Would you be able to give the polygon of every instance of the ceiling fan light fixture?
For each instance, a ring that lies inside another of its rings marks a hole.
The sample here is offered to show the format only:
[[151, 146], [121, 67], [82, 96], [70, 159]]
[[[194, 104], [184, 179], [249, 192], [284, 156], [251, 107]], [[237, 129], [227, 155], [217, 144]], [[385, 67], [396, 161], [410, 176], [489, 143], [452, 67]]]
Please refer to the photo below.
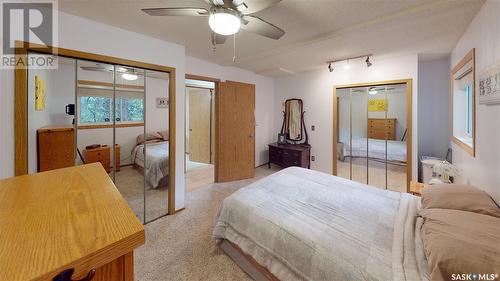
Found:
[[133, 81], [138, 79], [138, 76], [136, 74], [128, 73], [123, 73], [122, 76], [122, 78], [129, 81]]
[[236, 34], [239, 30], [241, 25], [241, 21], [239, 17], [236, 13], [231, 12], [230, 10], [224, 9], [218, 9], [209, 15], [209, 25], [212, 30], [213, 31], [218, 34], [226, 36]]

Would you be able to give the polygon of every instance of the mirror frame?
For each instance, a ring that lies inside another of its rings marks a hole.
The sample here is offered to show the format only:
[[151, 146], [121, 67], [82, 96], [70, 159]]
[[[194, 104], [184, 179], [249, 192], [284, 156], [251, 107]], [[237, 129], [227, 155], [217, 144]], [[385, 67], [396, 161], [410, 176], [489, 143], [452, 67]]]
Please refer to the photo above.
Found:
[[[477, 93], [476, 84], [476, 76], [475, 53], [475, 48], [474, 48], [466, 54], [453, 68], [451, 72], [450, 82], [451, 84], [451, 141], [461, 148], [473, 157], [475, 157], [476, 149], [476, 91]], [[473, 105], [472, 122], [473, 129], [472, 136], [472, 148], [459, 139], [455, 137], [454, 132], [454, 98], [455, 94], [454, 83], [454, 75], [465, 65], [470, 62], [471, 60], [472, 62], [473, 86], [474, 92], [472, 96], [472, 101]]]
[[[287, 141], [297, 142], [301, 142], [304, 138], [304, 130], [303, 126], [304, 110], [303, 99], [291, 98], [290, 99], [286, 99], [284, 103], [285, 109], [283, 128], [284, 131], [283, 131], [286, 135]], [[289, 130], [290, 126], [289, 123], [290, 119], [289, 117], [290, 113], [288, 110], [287, 104], [293, 102], [293, 101], [297, 101], [298, 102], [300, 106], [300, 110], [301, 114], [299, 123], [300, 129], [300, 138], [296, 139], [291, 139], [290, 137]]]
[[14, 72], [14, 78], [15, 82], [14, 89], [14, 172], [15, 176], [19, 176], [28, 174], [28, 119], [27, 111], [28, 103], [28, 79], [27, 56], [30, 51], [67, 57], [77, 59], [90, 60], [92, 61], [127, 66], [168, 73], [169, 75], [169, 91], [168, 95], [170, 104], [168, 116], [169, 120], [169, 177], [168, 202], [168, 215], [172, 215], [184, 209], [184, 208], [176, 209], [175, 203], [176, 185], [176, 167], [175, 163], [176, 157], [176, 96], [176, 69], [172, 67], [97, 54], [74, 50], [50, 46], [43, 46], [38, 44], [22, 41], [16, 41], [15, 55], [17, 61], [22, 60], [23, 63], [17, 63]]

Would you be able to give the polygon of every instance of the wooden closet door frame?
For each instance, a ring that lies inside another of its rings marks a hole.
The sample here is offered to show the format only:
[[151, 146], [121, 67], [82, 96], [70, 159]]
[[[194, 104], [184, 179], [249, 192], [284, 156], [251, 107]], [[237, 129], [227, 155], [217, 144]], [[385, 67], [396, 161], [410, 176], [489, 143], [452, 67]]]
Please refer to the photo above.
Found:
[[163, 72], [169, 74], [169, 145], [169, 177], [168, 200], [168, 215], [176, 213], [175, 204], [175, 164], [176, 154], [175, 154], [176, 142], [176, 68], [120, 58], [109, 56], [50, 46], [44, 46], [37, 44], [21, 41], [16, 41], [15, 44], [16, 61], [22, 60], [25, 64], [17, 64], [15, 68], [15, 78], [14, 131], [14, 147], [15, 155], [14, 160], [15, 176], [25, 175], [28, 174], [28, 87], [28, 80], [27, 57], [29, 52], [33, 52], [61, 56], [76, 59], [88, 60], [98, 62], [140, 68], [147, 70]]
[[351, 88], [368, 87], [388, 85], [406, 85], [406, 111], [407, 145], [407, 163], [406, 167], [407, 179], [407, 192], [409, 192], [410, 184], [412, 180], [412, 169], [413, 165], [412, 150], [412, 88], [413, 79], [403, 79], [399, 80], [392, 80], [377, 82], [362, 83], [346, 85], [333, 86], [333, 113], [332, 117], [333, 121], [333, 137], [332, 146], [333, 150], [332, 161], [332, 174], [337, 176], [337, 143], [339, 132], [337, 95], [337, 91], [341, 89]]
[[[213, 147], [214, 147], [213, 155], [214, 175], [214, 181], [219, 183], [218, 172], [219, 168], [218, 163], [219, 154], [218, 139], [218, 135], [219, 131], [218, 127], [219, 113], [218, 100], [220, 88], [221, 79], [191, 74], [186, 74], [185, 77], [186, 79], [204, 81], [209, 82], [213, 82], [215, 85], [214, 93], [212, 102], [214, 103], [214, 112], [212, 113], [214, 116], [214, 134], [213, 139], [214, 143]], [[186, 128], [186, 120], [184, 120], [184, 128]], [[185, 108], [186, 110], [186, 105]], [[186, 146], [186, 141], [185, 144]]]

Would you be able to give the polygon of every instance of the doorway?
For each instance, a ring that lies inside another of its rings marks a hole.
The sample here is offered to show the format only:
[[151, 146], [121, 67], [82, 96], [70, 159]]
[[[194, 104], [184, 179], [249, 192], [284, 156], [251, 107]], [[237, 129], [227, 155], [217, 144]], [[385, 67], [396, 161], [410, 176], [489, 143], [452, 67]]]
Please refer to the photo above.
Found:
[[215, 168], [214, 163], [215, 125], [215, 105], [214, 101], [215, 97], [216, 81], [207, 81], [208, 78], [198, 77], [190, 79], [186, 78], [185, 99], [185, 169], [186, 192], [192, 191], [204, 186], [214, 183], [214, 172]]

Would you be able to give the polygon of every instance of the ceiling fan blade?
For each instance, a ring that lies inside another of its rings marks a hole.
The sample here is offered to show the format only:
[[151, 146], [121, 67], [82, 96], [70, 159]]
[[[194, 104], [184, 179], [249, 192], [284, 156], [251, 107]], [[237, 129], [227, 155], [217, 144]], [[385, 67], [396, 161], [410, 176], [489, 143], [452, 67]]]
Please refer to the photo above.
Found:
[[208, 10], [204, 8], [186, 7], [172, 7], [170, 8], [149, 8], [141, 9], [141, 10], [149, 15], [154, 16], [208, 16], [209, 14]]
[[260, 18], [255, 16], [246, 15], [242, 17], [242, 23], [241, 28], [248, 31], [276, 40], [280, 39], [285, 33], [285, 31], [278, 27], [268, 22], [267, 22]]
[[282, 0], [233, 0], [233, 3], [237, 10], [246, 15], [258, 12], [267, 8], [281, 1]]
[[211, 33], [211, 37], [212, 43], [213, 45], [220, 44], [224, 44], [227, 38], [227, 36], [221, 35], [216, 33], [212, 31]]

